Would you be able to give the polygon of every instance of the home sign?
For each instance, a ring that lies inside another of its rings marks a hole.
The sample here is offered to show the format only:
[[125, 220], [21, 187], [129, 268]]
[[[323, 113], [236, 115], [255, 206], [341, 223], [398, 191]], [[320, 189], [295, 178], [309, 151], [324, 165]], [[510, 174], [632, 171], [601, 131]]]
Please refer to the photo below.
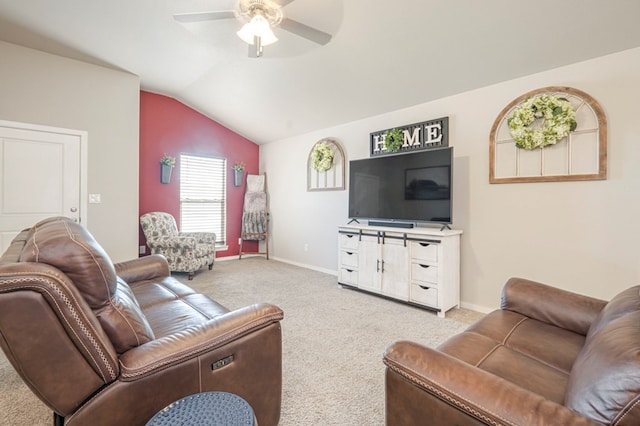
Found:
[[[388, 129], [374, 132], [370, 134], [370, 157], [380, 156], [399, 153], [418, 151], [448, 146], [448, 117], [445, 117], [419, 123], [401, 126], [394, 129]], [[389, 148], [385, 142], [389, 133], [397, 129], [402, 133], [403, 140], [401, 146], [394, 150]]]

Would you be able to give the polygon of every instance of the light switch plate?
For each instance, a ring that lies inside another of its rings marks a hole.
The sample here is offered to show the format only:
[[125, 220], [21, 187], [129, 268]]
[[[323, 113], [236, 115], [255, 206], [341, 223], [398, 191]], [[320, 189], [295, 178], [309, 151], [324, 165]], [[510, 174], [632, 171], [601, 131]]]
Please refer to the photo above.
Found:
[[89, 203], [101, 203], [101, 194], [89, 194]]

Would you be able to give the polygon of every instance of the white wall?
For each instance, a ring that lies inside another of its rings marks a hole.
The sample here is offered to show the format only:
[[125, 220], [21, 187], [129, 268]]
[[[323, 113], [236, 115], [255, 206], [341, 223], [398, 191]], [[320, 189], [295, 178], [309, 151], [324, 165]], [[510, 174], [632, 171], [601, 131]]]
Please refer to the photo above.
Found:
[[[323, 137], [335, 137], [342, 145], [348, 160], [368, 157], [369, 132], [449, 115], [450, 145], [454, 146], [454, 227], [463, 230], [461, 254], [462, 303], [468, 307], [482, 309], [498, 307], [502, 285], [510, 276], [520, 276], [544, 282], [558, 287], [604, 299], [610, 298], [622, 289], [640, 282], [640, 78], [640, 48], [627, 51], [487, 87], [406, 109], [268, 144], [261, 147], [261, 170], [267, 173], [272, 221], [272, 251], [274, 258], [330, 271], [337, 271], [337, 227], [347, 222], [348, 191], [306, 192], [306, 158], [314, 143]], [[533, 89], [557, 85], [569, 86], [587, 92], [603, 106], [608, 120], [608, 180], [602, 181], [501, 184], [489, 184], [489, 134], [493, 123], [500, 111], [515, 98]], [[336, 103], [341, 101], [336, 89]], [[306, 253], [303, 249], [305, 242], [309, 248]]]
[[60, 57], [0, 41], [0, 120], [6, 120], [88, 131], [88, 163], [87, 192], [101, 194], [101, 204], [88, 204], [88, 228], [115, 262], [137, 257], [138, 233], [138, 180], [139, 94], [140, 86], [138, 77], [131, 74]]

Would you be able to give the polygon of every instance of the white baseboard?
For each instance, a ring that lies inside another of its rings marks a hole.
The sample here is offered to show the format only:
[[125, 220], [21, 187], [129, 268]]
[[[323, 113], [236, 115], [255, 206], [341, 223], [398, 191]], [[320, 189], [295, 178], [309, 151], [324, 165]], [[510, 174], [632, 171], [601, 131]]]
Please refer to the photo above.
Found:
[[462, 308], [482, 313], [486, 314], [491, 312], [495, 310], [497, 308], [490, 308], [473, 304], [464, 302], [461, 302], [460, 305]]
[[275, 257], [271, 257], [275, 260], [277, 260], [281, 262], [293, 265], [320, 272], [335, 276], [337, 277], [339, 273], [335, 270], [326, 269], [311, 265], [295, 262], [285, 259]]
[[239, 256], [237, 255], [233, 256], [231, 256], [217, 257], [215, 259], [216, 263], [217, 261], [221, 261], [238, 260], [239, 258]]
[[[232, 256], [217, 257], [216, 256], [215, 261], [221, 261], [238, 260], [240, 259], [239, 255], [234, 255]], [[248, 253], [250, 254], [245, 254], [244, 253], [243, 258], [254, 257], [260, 257], [265, 258], [265, 256], [264, 255], [254, 254]]]

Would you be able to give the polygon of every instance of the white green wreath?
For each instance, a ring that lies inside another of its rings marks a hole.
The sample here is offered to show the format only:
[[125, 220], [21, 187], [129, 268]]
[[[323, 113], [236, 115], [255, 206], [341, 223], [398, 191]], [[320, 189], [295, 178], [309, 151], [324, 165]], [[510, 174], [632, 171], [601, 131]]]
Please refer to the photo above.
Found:
[[313, 168], [319, 172], [323, 172], [329, 170], [333, 165], [334, 157], [334, 153], [330, 146], [328, 145], [327, 141], [324, 140], [319, 142], [313, 147], [312, 154], [311, 159], [312, 157]]
[[[508, 126], [517, 146], [527, 150], [531, 150], [555, 144], [564, 138], [577, 127], [574, 108], [567, 99], [547, 94], [542, 95], [527, 99], [518, 106], [507, 120]], [[542, 120], [537, 123], [536, 128], [531, 127], [537, 119]]]
[[403, 145], [404, 141], [404, 135], [402, 131], [397, 128], [389, 130], [385, 133], [385, 146], [388, 152], [398, 152]]

